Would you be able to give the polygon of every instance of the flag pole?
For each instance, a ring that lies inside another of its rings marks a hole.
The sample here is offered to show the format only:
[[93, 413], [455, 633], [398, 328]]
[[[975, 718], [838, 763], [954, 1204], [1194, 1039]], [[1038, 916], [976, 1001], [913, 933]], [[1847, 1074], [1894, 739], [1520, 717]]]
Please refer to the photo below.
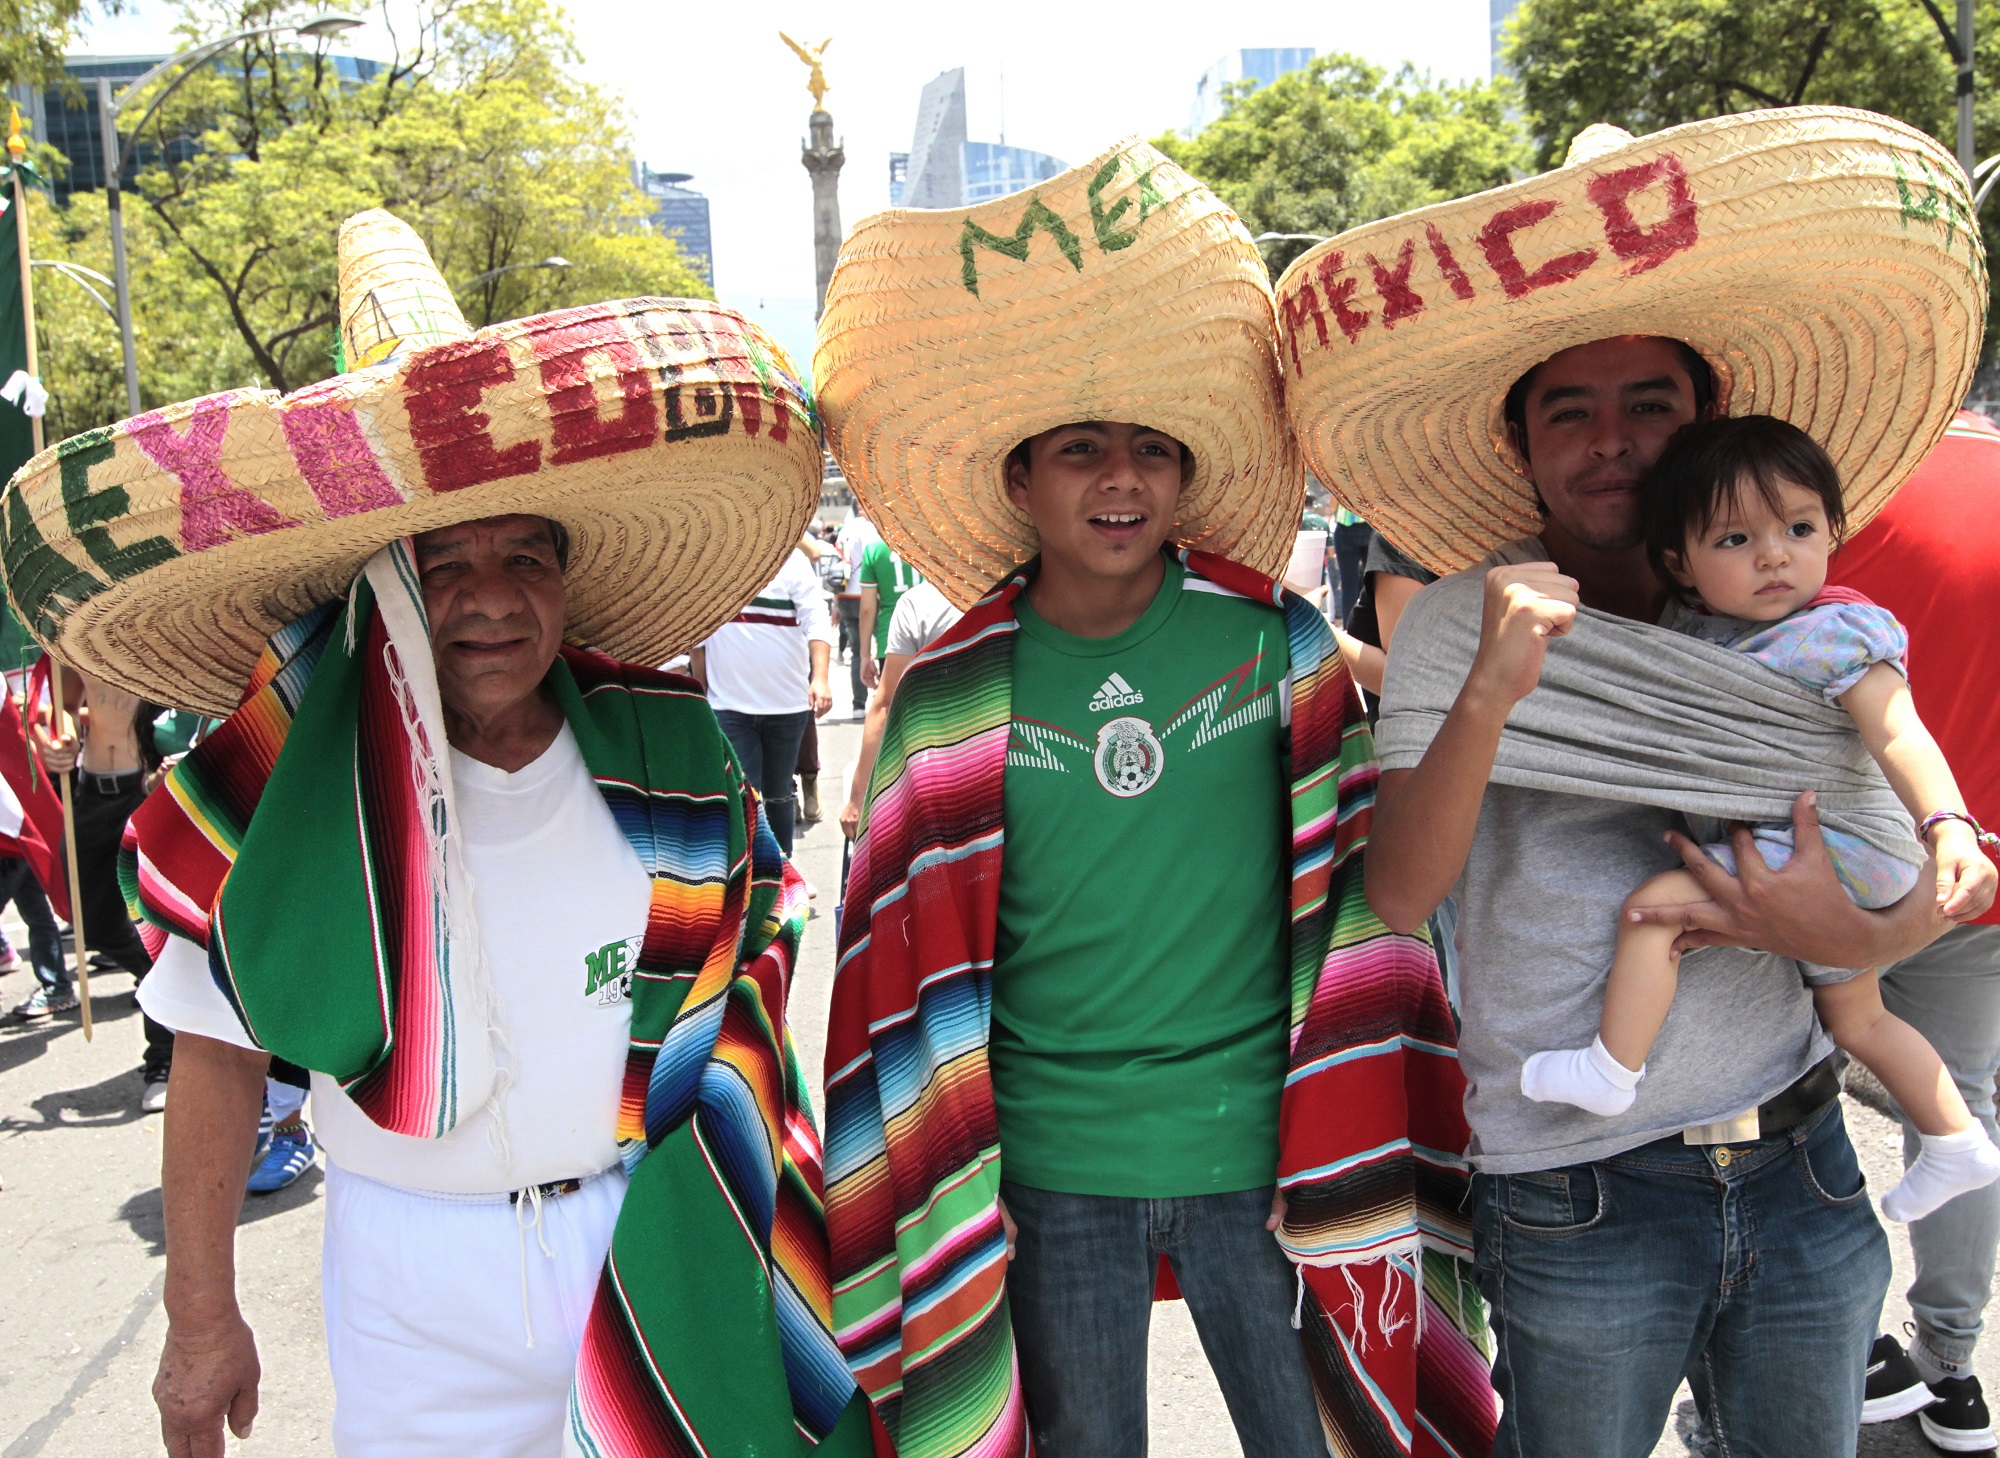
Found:
[[[89, 967], [78, 865], [73, 796], [73, 775], [61, 775], [59, 785], [63, 813], [68, 895], [75, 946], [76, 979], [83, 1032], [87, 1042], [95, 1039], [89, 983]], [[10, 169], [19, 263], [27, 373], [31, 379], [39, 381], [26, 194], [19, 165], [26, 150], [21, 138], [18, 108], [12, 109], [7, 147], [13, 165]], [[51, 655], [52, 712], [51, 727], [58, 738], [62, 738], [65, 704], [62, 664]], [[43, 422], [39, 413], [29, 416], [34, 450], [38, 453], [44, 448]]]

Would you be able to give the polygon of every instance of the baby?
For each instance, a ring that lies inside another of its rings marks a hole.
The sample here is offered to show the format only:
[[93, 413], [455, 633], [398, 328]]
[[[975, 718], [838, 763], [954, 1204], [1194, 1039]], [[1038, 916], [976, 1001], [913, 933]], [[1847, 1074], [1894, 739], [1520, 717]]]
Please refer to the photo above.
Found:
[[[1993, 901], [1997, 877], [1981, 846], [2000, 844], [1969, 816], [1949, 766], [1916, 713], [1905, 677], [1907, 636], [1891, 614], [1854, 593], [1826, 586], [1828, 562], [1846, 523], [1836, 466], [1816, 442], [1788, 423], [1764, 415], [1691, 424], [1676, 435], [1654, 469], [1645, 507], [1648, 556], [1699, 611], [1680, 630], [1744, 653], [1848, 710], [1864, 743], [1936, 855], [1939, 914], [1961, 922], [1982, 915]], [[1876, 974], [1807, 966], [1818, 1015], [1833, 1041], [1875, 1073], [1920, 1132], [1920, 1156], [1881, 1203], [1892, 1220], [1917, 1220], [1958, 1194], [2000, 1179], [2000, 1152], [1973, 1118], [1929, 1041], [1883, 1007]], [[1521, 1089], [1531, 1099], [1566, 1102], [1607, 1117], [1629, 1108], [1678, 984], [1673, 929], [1632, 924], [1624, 914], [1635, 907], [1684, 904], [1709, 899], [1687, 870], [1655, 875], [1632, 894], [1623, 910], [1597, 1041], [1587, 1049], [1535, 1053], [1524, 1064]], [[1854, 836], [1828, 829], [1823, 836], [1838, 879], [1859, 906], [1876, 909], [1897, 902], [1915, 885], [1920, 869]], [[1793, 854], [1791, 825], [1753, 826], [1754, 842], [1767, 865], [1781, 867]], [[1712, 820], [1692, 827], [1711, 857], [1736, 870], [1725, 827]]]

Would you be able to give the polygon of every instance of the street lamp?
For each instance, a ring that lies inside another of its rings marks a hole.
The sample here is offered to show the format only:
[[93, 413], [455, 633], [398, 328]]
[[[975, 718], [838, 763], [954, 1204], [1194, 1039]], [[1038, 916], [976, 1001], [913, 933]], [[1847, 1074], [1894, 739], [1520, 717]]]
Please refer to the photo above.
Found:
[[158, 79], [179, 67], [181, 73], [155, 96], [133, 129], [135, 141], [168, 96], [198, 68], [240, 41], [263, 35], [293, 33], [322, 41], [362, 25], [362, 21], [352, 16], [327, 14], [299, 23], [276, 23], [236, 31], [169, 57], [114, 94], [108, 77], [97, 78], [97, 93], [108, 212], [113, 248], [114, 284], [129, 410], [135, 416], [141, 409], [130, 299], [129, 271], [122, 219], [121, 178], [127, 158], [119, 139], [117, 115], [129, 101]]
[[30, 261], [30, 267], [50, 268], [82, 287], [116, 324], [119, 317], [117, 309], [92, 285], [92, 280], [115, 292], [116, 286], [113, 280], [94, 270], [67, 261], [35, 259]]
[[526, 269], [538, 269], [561, 270], [572, 266], [569, 260], [557, 255], [542, 260], [509, 264], [485, 271], [468, 280], [457, 292], [462, 292], [488, 280], [512, 271]]

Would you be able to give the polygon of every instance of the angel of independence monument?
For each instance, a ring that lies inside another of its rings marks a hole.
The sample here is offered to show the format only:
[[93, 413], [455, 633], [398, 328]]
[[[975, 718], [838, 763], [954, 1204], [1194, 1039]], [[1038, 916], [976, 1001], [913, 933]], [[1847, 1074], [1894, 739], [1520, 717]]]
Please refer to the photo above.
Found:
[[836, 262], [842, 237], [837, 190], [838, 176], [844, 160], [844, 150], [834, 138], [832, 118], [822, 105], [827, 86], [821, 61], [831, 38], [808, 48], [780, 31], [781, 38], [810, 69], [807, 87], [815, 103], [809, 118], [809, 138], [802, 148], [801, 162], [811, 176], [814, 199], [814, 238], [816, 274], [815, 319], [823, 311], [829, 282]]

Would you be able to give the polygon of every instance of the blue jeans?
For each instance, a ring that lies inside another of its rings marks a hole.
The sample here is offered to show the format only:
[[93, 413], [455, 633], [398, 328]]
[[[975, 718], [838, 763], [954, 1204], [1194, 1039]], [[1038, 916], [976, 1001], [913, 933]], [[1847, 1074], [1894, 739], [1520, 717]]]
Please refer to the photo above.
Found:
[[43, 986], [54, 991], [67, 991], [73, 982], [62, 947], [58, 926], [45, 892], [27, 861], [19, 858], [0, 858], [0, 910], [12, 900], [29, 932], [29, 960], [35, 976]]
[[851, 650], [850, 668], [853, 711], [858, 716], [866, 710], [868, 694], [862, 679], [862, 664], [869, 649], [863, 645], [860, 630], [861, 599], [857, 596], [836, 596], [835, 602], [845, 641]]
[[[1884, 1006], [1928, 1037], [1951, 1073], [1970, 1110], [1993, 1138], [2000, 1139], [1995, 1113], [1995, 1076], [2000, 1067], [2000, 925], [1961, 925], [1913, 956], [1883, 970], [1880, 980]], [[2000, 1232], [2000, 1183], [1961, 1195], [1908, 1228], [1916, 1274], [1907, 1296], [1918, 1327], [1918, 1341], [1945, 1370], [1962, 1369], [1972, 1358], [1991, 1291]], [[1914, 1128], [1905, 1123], [1905, 1163], [1912, 1161], [1918, 1149]]]
[[1057, 1193], [1003, 1181], [1002, 1199], [1020, 1231], [1007, 1277], [1007, 1295], [1029, 1420], [1039, 1458], [1141, 1458], [1146, 1453], [1148, 1332], [1158, 1260], [1165, 1255], [1186, 1300], [1247, 1458], [1313, 1458], [1326, 1452], [1301, 1336], [1290, 1326], [1297, 1276], [1265, 1225], [1273, 1190], [1154, 1199]]
[[810, 709], [781, 714], [753, 714], [730, 710], [716, 710], [716, 717], [748, 782], [760, 794], [773, 833], [787, 858], [792, 854], [796, 808], [794, 776], [805, 731], [812, 718]]
[[1475, 1263], [1497, 1340], [1492, 1382], [1505, 1404], [1493, 1458], [1647, 1458], [1664, 1428], [1677, 1385], [1686, 1376], [1721, 1458], [1854, 1458], [1867, 1355], [1890, 1272], [1890, 1257], [1835, 1101], [1790, 1132], [1736, 1145], [1694, 1146], [1666, 1138], [1595, 1163], [1527, 1174], [1474, 1176]]

